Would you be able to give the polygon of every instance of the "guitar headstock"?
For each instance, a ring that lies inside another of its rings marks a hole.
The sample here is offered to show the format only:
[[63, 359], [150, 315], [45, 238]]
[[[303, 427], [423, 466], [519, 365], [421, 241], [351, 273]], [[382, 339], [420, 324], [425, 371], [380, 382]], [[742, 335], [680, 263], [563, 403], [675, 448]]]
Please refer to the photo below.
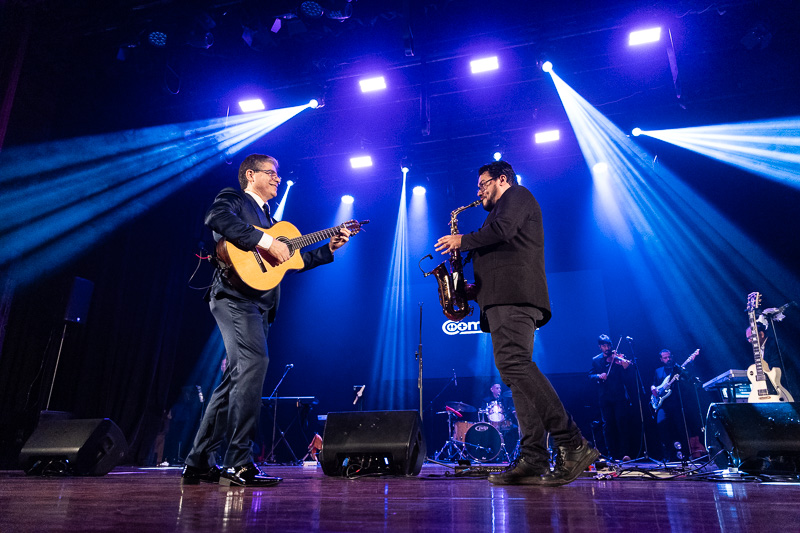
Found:
[[362, 227], [370, 222], [369, 220], [364, 220], [360, 222], [356, 220], [349, 220], [339, 225], [339, 228], [349, 229], [351, 236], [359, 233], [362, 229]]
[[748, 295], [746, 312], [753, 312], [754, 310], [759, 308], [761, 300], [761, 294], [758, 292], [753, 292]]
[[699, 354], [700, 353], [700, 349], [697, 349], [690, 355], [689, 360], [689, 361], [693, 361]]

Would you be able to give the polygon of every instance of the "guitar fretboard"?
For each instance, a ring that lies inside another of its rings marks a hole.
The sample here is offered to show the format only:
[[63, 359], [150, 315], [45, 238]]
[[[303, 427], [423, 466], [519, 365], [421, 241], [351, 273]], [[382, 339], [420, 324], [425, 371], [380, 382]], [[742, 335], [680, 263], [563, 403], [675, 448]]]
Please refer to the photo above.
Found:
[[339, 233], [340, 231], [346, 225], [342, 224], [341, 225], [304, 235], [291, 239], [287, 239], [287, 245], [293, 250], [297, 250], [329, 238]]

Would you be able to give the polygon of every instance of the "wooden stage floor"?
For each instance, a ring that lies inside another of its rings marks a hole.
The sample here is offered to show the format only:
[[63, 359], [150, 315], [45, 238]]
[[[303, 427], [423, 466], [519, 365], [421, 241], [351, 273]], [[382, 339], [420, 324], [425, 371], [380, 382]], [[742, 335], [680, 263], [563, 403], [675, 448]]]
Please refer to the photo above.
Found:
[[586, 476], [564, 487], [493, 486], [484, 479], [453, 477], [451, 469], [427, 463], [418, 477], [366, 477], [354, 480], [328, 477], [316, 466], [267, 466], [268, 474], [284, 477], [284, 482], [271, 489], [230, 488], [206, 484], [181, 487], [179, 468], [118, 468], [103, 477], [28, 477], [17, 471], [0, 471], [0, 532], [67, 531], [279, 531], [371, 532], [375, 531], [486, 532], [566, 531], [575, 532], [624, 531], [628, 533], [677, 531], [734, 533], [760, 529], [797, 531], [800, 523], [800, 483], [771, 483], [716, 480], [695, 481], [682, 479], [664, 480], [621, 478], [601, 480]]

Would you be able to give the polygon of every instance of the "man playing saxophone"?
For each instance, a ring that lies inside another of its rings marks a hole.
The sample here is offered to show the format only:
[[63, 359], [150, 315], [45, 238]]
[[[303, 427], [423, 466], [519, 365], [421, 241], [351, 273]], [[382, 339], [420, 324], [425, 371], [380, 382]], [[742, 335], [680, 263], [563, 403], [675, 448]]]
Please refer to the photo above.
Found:
[[[600, 454], [585, 440], [548, 380], [532, 360], [535, 329], [545, 324], [551, 317], [544, 263], [544, 236], [540, 206], [529, 190], [516, 183], [514, 171], [509, 163], [501, 160], [483, 166], [479, 169], [478, 196], [484, 209], [489, 213], [480, 230], [471, 233], [442, 236], [437, 242], [435, 249], [445, 255], [456, 250], [472, 251], [475, 285], [467, 294], [474, 294], [479, 305], [481, 329], [491, 334], [495, 363], [503, 382], [511, 389], [515, 402], [521, 437], [521, 455], [505, 472], [489, 475], [489, 481], [495, 484], [563, 485], [576, 479]], [[547, 442], [549, 432], [558, 448], [555, 468], [550, 471]]]

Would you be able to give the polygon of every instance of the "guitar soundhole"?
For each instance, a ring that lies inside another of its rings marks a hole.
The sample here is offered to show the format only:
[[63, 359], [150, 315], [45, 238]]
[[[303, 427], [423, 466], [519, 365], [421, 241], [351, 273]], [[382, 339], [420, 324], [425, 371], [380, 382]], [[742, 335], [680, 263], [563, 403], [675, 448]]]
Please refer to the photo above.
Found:
[[286, 245], [289, 251], [290, 255], [294, 254], [295, 250], [290, 241], [290, 240], [285, 237], [280, 236], [282, 237], [278, 237], [278, 240]]

